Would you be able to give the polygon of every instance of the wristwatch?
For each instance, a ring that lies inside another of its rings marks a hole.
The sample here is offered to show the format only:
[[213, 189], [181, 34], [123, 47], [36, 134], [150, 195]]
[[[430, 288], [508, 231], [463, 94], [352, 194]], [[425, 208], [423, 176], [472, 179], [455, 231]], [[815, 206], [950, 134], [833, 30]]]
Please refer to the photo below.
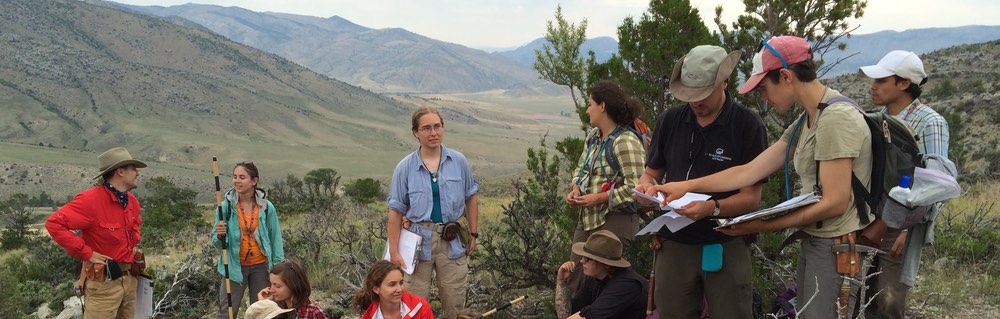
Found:
[[713, 198], [712, 197], [712, 201], [714, 202], [715, 207], [712, 213], [712, 217], [717, 217], [721, 214], [720, 205], [719, 201], [717, 199]]
[[479, 235], [479, 233], [477, 232], [470, 232], [471, 237], [478, 239]]

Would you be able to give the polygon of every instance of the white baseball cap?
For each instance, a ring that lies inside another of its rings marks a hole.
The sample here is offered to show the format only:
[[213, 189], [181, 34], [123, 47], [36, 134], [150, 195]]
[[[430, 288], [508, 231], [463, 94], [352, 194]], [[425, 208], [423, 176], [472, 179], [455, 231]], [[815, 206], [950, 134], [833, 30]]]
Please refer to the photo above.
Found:
[[907, 51], [896, 50], [890, 52], [886, 55], [875, 65], [861, 67], [860, 71], [870, 78], [878, 79], [896, 75], [910, 80], [920, 86], [927, 77], [927, 75], [924, 70], [923, 63], [915, 53]]

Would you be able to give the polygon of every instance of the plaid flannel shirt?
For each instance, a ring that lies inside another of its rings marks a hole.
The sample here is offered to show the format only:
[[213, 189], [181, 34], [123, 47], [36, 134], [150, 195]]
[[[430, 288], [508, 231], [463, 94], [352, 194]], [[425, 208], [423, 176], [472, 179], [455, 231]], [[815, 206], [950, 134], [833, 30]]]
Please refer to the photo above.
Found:
[[296, 312], [296, 319], [331, 319], [330, 315], [325, 311], [317, 304], [307, 300]]
[[[948, 125], [944, 117], [939, 114], [927, 105], [922, 103], [919, 99], [916, 99], [899, 113], [894, 116], [907, 124], [913, 129], [919, 139], [919, 145], [921, 153], [926, 154], [937, 154], [947, 158], [948, 156], [949, 130]], [[887, 108], [883, 107], [880, 112], [887, 113]]]
[[586, 148], [581, 155], [573, 182], [580, 186], [581, 195], [592, 194], [601, 192], [602, 186], [609, 181], [616, 183], [616, 188], [608, 189], [608, 204], [585, 208], [581, 208], [580, 216], [584, 230], [588, 231], [596, 228], [604, 224], [606, 220], [606, 214], [614, 210], [620, 209], [632, 203], [635, 199], [631, 192], [644, 170], [646, 156], [644, 147], [638, 137], [627, 131], [619, 133], [612, 146], [622, 172], [615, 172], [605, 159], [604, 140], [599, 138], [600, 130], [595, 128], [588, 136]]

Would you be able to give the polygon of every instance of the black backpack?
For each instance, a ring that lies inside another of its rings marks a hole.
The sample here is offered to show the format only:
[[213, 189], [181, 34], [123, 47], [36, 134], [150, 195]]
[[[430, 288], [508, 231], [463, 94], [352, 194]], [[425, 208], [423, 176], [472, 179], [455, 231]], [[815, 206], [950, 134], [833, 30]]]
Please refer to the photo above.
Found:
[[[881, 112], [865, 112], [856, 101], [844, 96], [834, 96], [826, 103], [821, 103], [818, 108], [817, 122], [823, 110], [830, 104], [838, 102], [848, 102], [864, 115], [865, 121], [871, 133], [872, 167], [870, 182], [871, 186], [871, 192], [864, 185], [852, 172], [852, 189], [858, 214], [862, 224], [868, 224], [870, 220], [868, 207], [876, 218], [881, 218], [882, 211], [890, 189], [898, 184], [903, 176], [912, 176], [916, 167], [923, 167], [922, 159], [915, 136], [909, 126], [889, 114]], [[817, 161], [816, 183], [815, 190], [822, 192], [819, 183], [819, 166]], [[804, 119], [805, 112], [799, 120], [793, 133], [798, 132]], [[817, 222], [817, 227], [822, 227], [821, 222]]]

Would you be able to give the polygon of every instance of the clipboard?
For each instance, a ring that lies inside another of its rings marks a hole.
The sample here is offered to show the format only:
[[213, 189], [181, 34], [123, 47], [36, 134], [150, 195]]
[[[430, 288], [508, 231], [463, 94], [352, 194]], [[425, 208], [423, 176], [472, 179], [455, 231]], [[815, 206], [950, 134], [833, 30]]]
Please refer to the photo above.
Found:
[[756, 219], [767, 219], [779, 216], [797, 208], [813, 204], [819, 201], [823, 197], [818, 192], [812, 192], [792, 198], [773, 207], [760, 210], [729, 219], [718, 219], [719, 226], [714, 229], [717, 229]]
[[[422, 236], [406, 229], [401, 229], [398, 246], [398, 250], [407, 267], [403, 269], [406, 274], [412, 275], [417, 261], [417, 256], [419, 253], [423, 238]], [[383, 260], [391, 261], [389, 250], [389, 243], [387, 238]]]
[[144, 275], [139, 275], [137, 278], [136, 301], [135, 312], [135, 318], [150, 318], [153, 313], [153, 279]]

